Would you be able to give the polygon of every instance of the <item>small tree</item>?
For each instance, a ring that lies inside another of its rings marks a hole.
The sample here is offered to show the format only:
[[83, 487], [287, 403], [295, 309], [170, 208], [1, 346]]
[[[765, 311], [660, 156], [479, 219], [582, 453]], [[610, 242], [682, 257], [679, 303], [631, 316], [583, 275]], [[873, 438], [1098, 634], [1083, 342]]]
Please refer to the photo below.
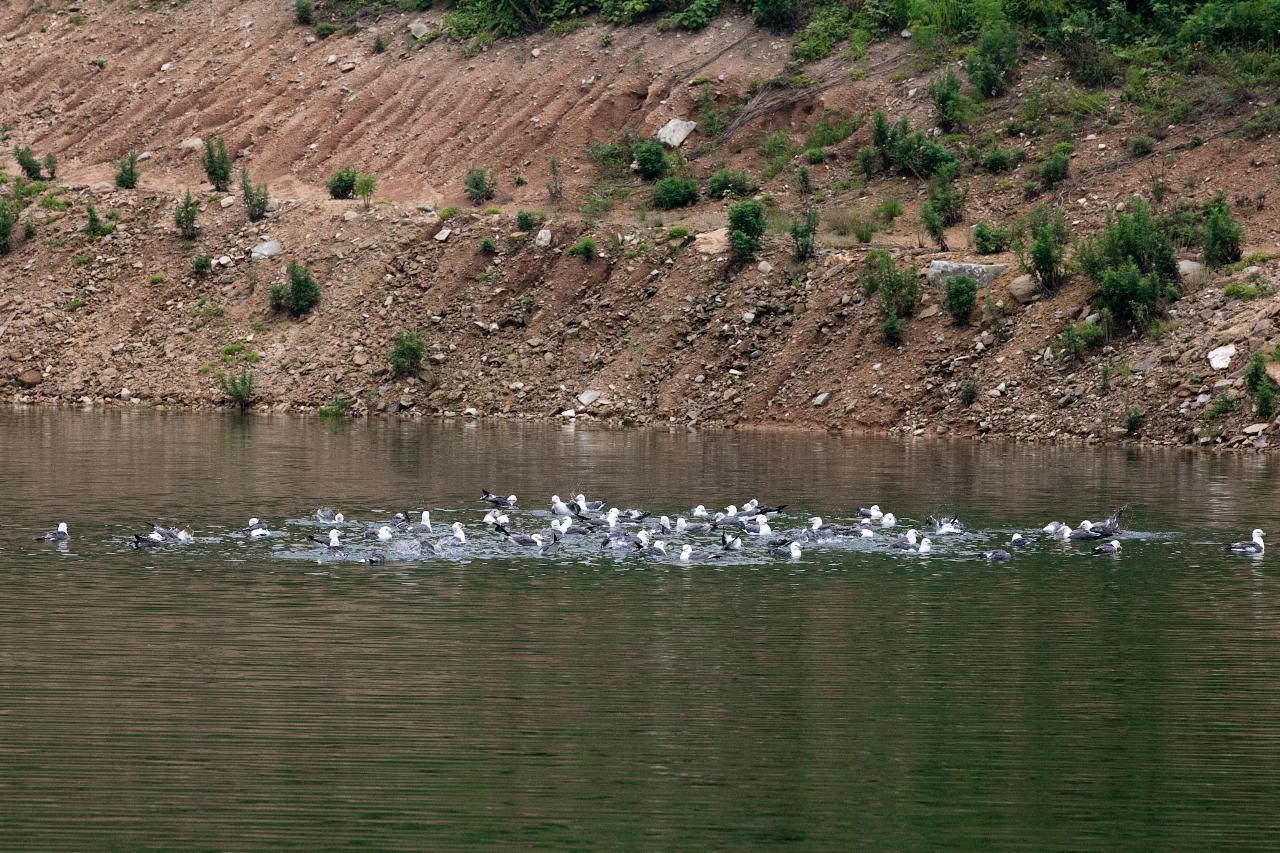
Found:
[[1203, 235], [1203, 255], [1205, 266], [1214, 269], [1238, 261], [1242, 255], [1243, 227], [1231, 217], [1225, 198], [1219, 193], [1210, 204], [1206, 212]]
[[286, 311], [295, 318], [307, 314], [320, 300], [320, 290], [310, 272], [306, 267], [291, 261], [287, 267], [288, 283], [277, 283], [270, 289], [270, 305], [273, 310]]
[[567, 250], [567, 254], [580, 257], [584, 263], [589, 263], [595, 259], [597, 255], [597, 246], [595, 240], [587, 235], [579, 239]]
[[313, 8], [310, 0], [295, 0], [295, 20], [297, 24], [304, 26], [310, 26], [313, 21]]
[[549, 170], [550, 176], [546, 184], [547, 191], [549, 200], [554, 203], [558, 202], [563, 198], [564, 186], [563, 176], [561, 175], [558, 158], [552, 156], [549, 161]]
[[44, 164], [45, 170], [49, 179], [52, 180], [56, 179], [57, 175], [57, 159], [55, 155], [49, 152], [44, 159]]
[[87, 217], [86, 232], [92, 240], [93, 239], [110, 234], [114, 227], [105, 223], [99, 217], [93, 200], [91, 198], [86, 201], [86, 213]]
[[202, 162], [203, 169], [208, 179], [217, 192], [227, 192], [231, 176], [231, 161], [227, 151], [224, 139], [220, 136], [211, 138], [205, 141], [205, 151]]
[[937, 242], [939, 250], [943, 252], [949, 251], [945, 236], [945, 221], [934, 202], [930, 200], [923, 205], [921, 211], [923, 224], [927, 233]]
[[1030, 242], [1025, 242], [1021, 236], [1014, 247], [1018, 254], [1024, 269], [1035, 276], [1044, 290], [1054, 292], [1065, 278], [1063, 263], [1069, 238], [1069, 233], [1060, 210], [1051, 213], [1046, 205], [1036, 207], [1030, 216], [1027, 229]]
[[966, 325], [969, 321], [970, 317], [975, 306], [978, 287], [976, 280], [968, 276], [956, 276], [947, 280], [943, 302], [944, 309], [950, 314], [955, 325]]
[[985, 27], [974, 49], [970, 52], [966, 65], [968, 76], [975, 89], [984, 97], [994, 97], [1004, 94], [1008, 87], [1009, 80], [1018, 63], [1020, 48], [1020, 40], [1017, 32], [1004, 21], [998, 21]]
[[41, 165], [33, 153], [31, 148], [27, 146], [15, 146], [14, 151], [14, 155], [20, 168], [28, 180], [35, 181], [41, 179]]
[[249, 409], [253, 401], [253, 376], [247, 366], [242, 366], [239, 374], [225, 374], [219, 370], [218, 375], [218, 381], [223, 391], [242, 414]]
[[814, 240], [818, 222], [818, 213], [815, 205], [810, 204], [803, 219], [798, 218], [792, 223], [791, 233], [794, 245], [795, 256], [799, 260], [805, 260], [812, 256], [814, 248]]
[[140, 173], [138, 167], [138, 156], [136, 151], [130, 151], [126, 154], [121, 156], [117, 161], [117, 169], [115, 177], [115, 186], [124, 189], [132, 189], [136, 188]]
[[410, 375], [419, 369], [421, 361], [425, 348], [425, 342], [421, 334], [416, 331], [400, 331], [395, 336], [390, 354], [388, 356], [394, 375], [399, 376]]
[[358, 174], [354, 168], [347, 166], [336, 170], [325, 183], [331, 198], [339, 200], [349, 199], [353, 197]]
[[752, 259], [759, 248], [766, 226], [762, 203], [756, 200], [736, 202], [729, 207], [728, 220], [730, 242], [738, 259], [744, 262]]
[[1242, 377], [1246, 386], [1251, 392], [1256, 394], [1263, 385], [1269, 384], [1269, 378], [1266, 372], [1267, 357], [1261, 353], [1255, 353], [1247, 364]]
[[185, 239], [191, 240], [197, 236], [198, 230], [196, 223], [198, 211], [198, 207], [193, 199], [188, 189], [175, 211], [174, 218], [175, 224], [181, 236]]
[[935, 121], [944, 130], [950, 130], [966, 122], [971, 111], [971, 101], [961, 93], [959, 80], [954, 71], [949, 69], [931, 85], [930, 92], [934, 106]]
[[653, 205], [659, 209], [668, 210], [693, 204], [698, 199], [698, 183], [693, 179], [669, 176], [655, 182], [653, 190]]
[[371, 173], [364, 173], [362, 172], [357, 174], [355, 182], [355, 192], [362, 200], [364, 207], [368, 208], [370, 205], [370, 200], [376, 188], [376, 176]]
[[249, 171], [246, 167], [241, 170], [241, 177], [240, 182], [242, 195], [248, 217], [251, 222], [256, 222], [265, 217], [269, 201], [269, 196], [266, 184], [253, 185]]
[[495, 181], [492, 172], [482, 167], [473, 166], [469, 168], [465, 176], [464, 182], [466, 194], [473, 204], [478, 205], [485, 201], [493, 198], [496, 192]]
[[1255, 410], [1258, 417], [1268, 421], [1275, 412], [1275, 392], [1268, 379], [1259, 388], [1255, 395]]
[[11, 248], [11, 236], [17, 217], [7, 198], [0, 196], [0, 254], [7, 254]]

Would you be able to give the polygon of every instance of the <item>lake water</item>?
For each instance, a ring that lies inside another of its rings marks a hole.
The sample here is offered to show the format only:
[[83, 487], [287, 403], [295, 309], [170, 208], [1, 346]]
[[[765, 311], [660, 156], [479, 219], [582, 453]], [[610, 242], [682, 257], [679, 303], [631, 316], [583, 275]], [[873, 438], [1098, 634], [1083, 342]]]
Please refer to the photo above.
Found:
[[[1134, 850], [1276, 849], [1280, 844], [1280, 582], [1274, 555], [1255, 560], [1221, 550], [1257, 526], [1280, 535], [1277, 459], [1119, 450], [853, 440], [821, 435], [662, 432], [474, 423], [354, 422], [0, 410], [0, 850], [918, 850]], [[798, 562], [767, 559], [757, 549], [693, 568], [575, 543], [553, 558], [531, 557], [484, 531], [478, 494], [482, 487], [522, 496], [512, 524], [529, 532], [546, 524], [549, 494], [595, 496], [668, 514], [755, 498], [794, 506], [776, 527], [798, 527], [811, 512], [836, 520], [873, 501], [914, 522], [930, 513], [957, 512], [972, 530], [922, 558], [863, 545], [809, 548]], [[381, 566], [326, 559], [305, 537], [328, 529], [305, 519], [323, 503], [365, 523], [426, 507], [441, 528], [461, 519], [473, 540], [457, 559], [395, 559]], [[1129, 503], [1121, 556], [1093, 556], [1088, 546], [1043, 541], [1008, 564], [987, 564], [975, 555], [1052, 519], [1096, 518]], [[126, 543], [151, 520], [193, 527], [197, 543], [137, 552]], [[235, 533], [254, 514], [282, 535], [252, 542]], [[65, 519], [75, 537], [65, 546], [31, 540]]]

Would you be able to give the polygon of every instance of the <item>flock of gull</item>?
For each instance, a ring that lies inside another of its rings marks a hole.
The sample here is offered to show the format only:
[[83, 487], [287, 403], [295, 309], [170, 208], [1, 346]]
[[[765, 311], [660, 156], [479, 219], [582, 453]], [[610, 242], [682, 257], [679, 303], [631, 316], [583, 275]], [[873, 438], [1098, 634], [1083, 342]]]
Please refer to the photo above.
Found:
[[[806, 547], [849, 540], [901, 554], [927, 555], [935, 550], [935, 539], [964, 535], [967, 527], [956, 517], [927, 517], [924, 531], [911, 527], [901, 532], [898, 517], [874, 504], [857, 511], [847, 524], [831, 523], [815, 515], [801, 528], [782, 528], [780, 519], [788, 505], [767, 506], [754, 499], [711, 513], [701, 504], [674, 519], [635, 509], [618, 509], [579, 494], [567, 503], [555, 494], [550, 499], [550, 519], [535, 516], [542, 529], [523, 533], [512, 528], [510, 513], [516, 511], [517, 495], [499, 496], [484, 488], [481, 500], [488, 508], [481, 521], [487, 536], [498, 537], [520, 552], [552, 557], [570, 540], [604, 552], [627, 553], [683, 564], [706, 562], [747, 550], [773, 559], [799, 560]], [[325, 537], [306, 536], [319, 550], [320, 558], [352, 559], [371, 564], [415, 556], [466, 557], [473, 543], [461, 520], [436, 529], [429, 510], [422, 510], [418, 522], [399, 511], [383, 523], [360, 524], [325, 505], [306, 521], [330, 527]], [[1101, 521], [1084, 520], [1076, 527], [1054, 521], [1044, 526], [1035, 537], [1014, 532], [1005, 547], [980, 552], [984, 561], [1007, 561], [1039, 540], [1090, 543], [1093, 554], [1119, 555], [1122, 508]], [[191, 531], [152, 524], [150, 533], [132, 535], [129, 545], [139, 549], [163, 548], [197, 541]], [[251, 540], [288, 536], [255, 517], [238, 534]], [[1264, 554], [1263, 530], [1254, 529], [1250, 540], [1225, 546], [1230, 551], [1255, 555]], [[64, 521], [37, 541], [66, 542], [72, 537]]]

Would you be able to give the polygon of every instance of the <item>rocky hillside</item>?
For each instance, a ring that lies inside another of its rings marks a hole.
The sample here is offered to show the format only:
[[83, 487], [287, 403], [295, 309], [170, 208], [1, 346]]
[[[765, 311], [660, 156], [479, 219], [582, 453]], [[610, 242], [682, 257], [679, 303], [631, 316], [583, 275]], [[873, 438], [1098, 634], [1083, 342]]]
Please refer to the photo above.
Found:
[[[417, 38], [439, 26], [436, 12], [384, 17], [356, 32], [319, 39], [278, 2], [217, 2], [132, 10], [114, 2], [56, 9], [20, 3], [0, 11], [9, 142], [57, 157], [57, 179], [22, 185], [14, 164], [1, 192], [22, 212], [0, 271], [0, 378], [16, 402], [171, 407], [227, 405], [222, 376], [252, 375], [252, 404], [262, 411], [555, 418], [630, 423], [799, 427], [909, 434], [1264, 447], [1274, 426], [1259, 417], [1246, 362], [1280, 345], [1280, 231], [1269, 198], [1278, 157], [1276, 131], [1238, 132], [1270, 103], [1259, 96], [1225, 101], [1155, 126], [1150, 100], [1128, 85], [1089, 91], [1065, 79], [1056, 58], [1025, 48], [1008, 94], [982, 102], [950, 136], [937, 129], [931, 86], [956, 63], [924, 57], [910, 39], [892, 38], [803, 67], [789, 63], [791, 42], [731, 16], [696, 34], [597, 25], [496, 44], [470, 57], [447, 39]], [[1166, 224], [1198, 218], [1220, 192], [1243, 230], [1242, 262], [1205, 271], [1199, 246], [1181, 242], [1178, 291], [1137, 334], [1117, 326], [1093, 346], [1063, 340], [1068, 324], [1098, 327], [1097, 283], [1072, 262], [1085, 239], [1143, 196]], [[925, 221], [939, 182], [888, 168], [866, 176], [858, 153], [872, 144], [876, 108], [962, 153], [954, 189], [967, 189], [941, 252]], [[1044, 290], [1009, 247], [980, 256], [970, 229], [981, 222], [1000, 229], [1040, 206], [1060, 210], [1071, 237], [1062, 285]], [[676, 117], [699, 125], [667, 158], [669, 172], [705, 185], [697, 204], [663, 211], [652, 202], [653, 186], [601, 143], [651, 136]], [[749, 261], [729, 246], [726, 198], [708, 197], [705, 184], [721, 168], [744, 171], [768, 223], [760, 248]], [[919, 268], [922, 286], [895, 346], [885, 343], [883, 298], [867, 292], [866, 255], [886, 249], [899, 269]], [[212, 193], [200, 164], [203, 141], [218, 136], [272, 197], [265, 219], [249, 223], [239, 192]], [[307, 266], [320, 286], [320, 304], [299, 318], [269, 308], [268, 294], [292, 262]], [[981, 264], [977, 307], [960, 326], [943, 307], [947, 264]], [[346, 164], [378, 176], [372, 202], [328, 199], [325, 178]], [[420, 331], [426, 348], [418, 367], [396, 377], [387, 357], [400, 331]], [[1050, 186], [1029, 186], [1059, 143], [1071, 143], [1069, 174]], [[185, 241], [174, 226], [174, 207], [189, 188], [200, 205], [197, 237]], [[818, 223], [812, 257], [797, 259], [791, 228], [813, 206]], [[492, 171], [494, 197], [472, 205], [463, 178], [475, 166]], [[137, 189], [112, 187], [118, 156], [140, 151]], [[980, 167], [993, 149], [1009, 156], [1011, 172]], [[548, 198], [552, 157], [565, 180], [561, 197]], [[102, 237], [85, 233], [90, 200], [103, 221]]]

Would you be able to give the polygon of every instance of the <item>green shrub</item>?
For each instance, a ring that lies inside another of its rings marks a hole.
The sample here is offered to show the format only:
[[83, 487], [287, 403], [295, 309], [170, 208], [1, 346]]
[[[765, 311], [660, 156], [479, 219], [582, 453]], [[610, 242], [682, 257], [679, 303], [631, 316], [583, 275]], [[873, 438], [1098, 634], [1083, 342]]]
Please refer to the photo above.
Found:
[[1011, 244], [1012, 236], [1009, 229], [980, 222], [972, 231], [974, 246], [977, 252], [984, 255], [997, 254], [1008, 250]]
[[372, 53], [377, 54], [381, 54], [385, 52], [386, 46], [381, 34], [382, 33], [376, 33], [372, 48]]
[[797, 189], [802, 195], [809, 195], [812, 191], [809, 169], [805, 166], [798, 166], [795, 173], [796, 177]]
[[698, 197], [698, 183], [691, 179], [671, 176], [659, 179], [654, 185], [653, 194], [653, 203], [655, 207], [666, 210], [686, 206], [694, 203]]
[[1205, 215], [1202, 242], [1205, 267], [1216, 269], [1240, 260], [1242, 252], [1243, 227], [1231, 217], [1225, 198], [1220, 193], [1209, 205]]
[[1109, 267], [1103, 271], [1094, 302], [1097, 307], [1106, 312], [1113, 322], [1137, 332], [1146, 328], [1156, 316], [1162, 288], [1159, 278], [1153, 274], [1143, 275], [1135, 264], [1131, 262], [1121, 267]]
[[1070, 156], [1073, 150], [1073, 146], [1065, 141], [1055, 145], [1051, 152], [1034, 170], [1041, 186], [1046, 189], [1055, 187], [1069, 176], [1070, 164]]
[[493, 255], [497, 254], [498, 250], [496, 243], [489, 237], [484, 237], [479, 242], [479, 248], [482, 253], [486, 255]]
[[202, 161], [202, 166], [206, 176], [217, 192], [226, 192], [229, 186], [231, 174], [231, 160], [227, 151], [224, 139], [220, 136], [211, 138], [205, 141], [205, 150]]
[[91, 198], [86, 201], [86, 213], [87, 217], [86, 232], [91, 239], [108, 235], [114, 230], [114, 226], [108, 223], [104, 223], [99, 217], [93, 200]]
[[832, 120], [831, 115], [824, 110], [815, 124], [806, 134], [805, 149], [822, 149], [842, 142], [855, 132], [861, 126], [861, 119], [852, 117]]
[[532, 212], [522, 210], [517, 212], [515, 220], [517, 230], [523, 232], [529, 232], [534, 229], [537, 220]]
[[872, 146], [865, 146], [859, 149], [857, 156], [860, 168], [865, 178], [869, 180], [881, 169], [881, 158], [876, 148]]
[[1247, 388], [1255, 395], [1261, 387], [1270, 382], [1266, 371], [1267, 357], [1261, 353], [1255, 353], [1247, 364], [1243, 374], [1243, 379]]
[[921, 210], [922, 222], [927, 233], [937, 242], [939, 250], [944, 252], [949, 251], [945, 236], [946, 223], [937, 206], [931, 201], [926, 201]]
[[931, 180], [928, 196], [928, 201], [938, 213], [944, 225], [951, 226], [963, 220], [963, 209], [969, 189], [960, 189], [955, 186], [955, 179], [959, 164], [953, 161], [940, 166]]
[[1226, 297], [1243, 301], [1250, 301], [1257, 298], [1262, 292], [1256, 285], [1234, 282], [1229, 284], [1225, 287], [1223, 292]]
[[597, 245], [593, 238], [589, 237], [581, 237], [567, 250], [567, 254], [581, 257], [583, 261], [588, 263], [594, 260], [597, 256]]
[[45, 156], [44, 161], [45, 171], [50, 181], [56, 179], [57, 175], [57, 159], [54, 154], [50, 153]]
[[7, 198], [0, 196], [0, 255], [8, 254], [11, 249], [11, 243], [12, 233], [17, 217]]
[[21, 170], [28, 180], [37, 181], [41, 178], [41, 165], [35, 156], [30, 147], [24, 146], [15, 146], [14, 151], [15, 158]]
[[1275, 414], [1275, 391], [1272, 387], [1271, 383], [1268, 381], [1261, 385], [1255, 394], [1255, 411], [1257, 416], [1263, 420], [1268, 420]]
[[269, 197], [267, 187], [265, 183], [257, 185], [253, 184], [247, 167], [241, 169], [241, 176], [240, 181], [242, 196], [249, 221], [254, 222], [260, 221], [265, 216], [269, 202]]
[[858, 242], [865, 244], [870, 242], [878, 229], [876, 221], [866, 217], [856, 211], [849, 214], [848, 220], [850, 231]]
[[989, 173], [996, 174], [1006, 173], [1014, 169], [1021, 158], [1021, 152], [1012, 153], [1001, 148], [992, 148], [982, 156], [982, 168]]
[[971, 377], [964, 380], [959, 384], [958, 395], [963, 405], [967, 407], [972, 405], [976, 400], [978, 395], [979, 387], [977, 380]]
[[746, 171], [721, 168], [714, 173], [708, 180], [707, 185], [708, 197], [713, 198], [725, 198], [730, 196], [743, 197], [748, 196], [756, 191], [757, 186]]
[[251, 407], [253, 400], [253, 389], [254, 383], [252, 374], [247, 366], [242, 366], [239, 374], [226, 374], [219, 370], [217, 375], [220, 386], [224, 393], [242, 414]]
[[1069, 233], [1060, 209], [1050, 212], [1048, 206], [1040, 205], [1032, 211], [1028, 221], [1029, 244], [1017, 246], [1023, 267], [1035, 276], [1043, 289], [1050, 292], [1055, 292], [1065, 278], [1064, 262]]
[[777, 33], [788, 30], [794, 25], [799, 4], [798, 0], [753, 0], [751, 7], [755, 21], [759, 25], [768, 28]]
[[873, 114], [871, 155], [859, 154], [860, 164], [868, 177], [881, 169], [893, 168], [904, 174], [910, 174], [920, 178], [931, 178], [938, 170], [947, 164], [956, 162], [955, 155], [942, 144], [927, 137], [923, 131], [918, 129], [912, 130], [906, 116], [902, 116], [896, 124], [890, 124], [882, 110], [876, 110]]
[[819, 148], [810, 148], [805, 151], [805, 157], [809, 164], [814, 165], [820, 164], [824, 162], [826, 158], [825, 152]]
[[854, 10], [842, 5], [813, 7], [806, 25], [797, 34], [792, 49], [792, 56], [802, 62], [813, 62], [826, 58], [840, 42], [847, 40], [856, 33], [856, 20]]
[[139, 178], [138, 157], [137, 152], [131, 151], [116, 160], [117, 170], [115, 176], [115, 184], [118, 188], [127, 189], [135, 189]]
[[371, 173], [358, 172], [356, 178], [354, 188], [355, 194], [361, 198], [364, 207], [369, 207], [372, 196], [376, 189], [377, 181], [376, 176]]
[[341, 200], [353, 198], [358, 172], [352, 167], [348, 166], [340, 168], [334, 172], [326, 182], [326, 186], [331, 198]]
[[187, 190], [182, 200], [177, 207], [174, 214], [174, 222], [181, 236], [185, 239], [194, 239], [198, 233], [197, 223], [198, 206], [193, 199], [189, 190]]
[[209, 274], [212, 269], [212, 258], [206, 254], [202, 254], [195, 257], [192, 262], [192, 269], [195, 274], [199, 276], [204, 276]]
[[1224, 415], [1237, 411], [1239, 406], [1237, 400], [1233, 397], [1223, 393], [1214, 397], [1206, 408], [1203, 417], [1206, 419], [1215, 419]]
[[915, 268], [907, 267], [898, 267], [887, 250], [873, 249], [867, 253], [863, 274], [863, 289], [868, 296], [880, 295], [882, 311], [901, 317], [912, 315], [919, 294], [919, 275]]
[[305, 26], [310, 26], [313, 22], [313, 8], [310, 0], [295, 0], [294, 8], [295, 12], [295, 22], [300, 25]]
[[466, 195], [474, 204], [478, 205], [485, 201], [493, 198], [496, 192], [495, 182], [492, 172], [482, 167], [472, 166], [466, 173], [464, 181]]
[[934, 106], [935, 122], [944, 130], [950, 130], [966, 123], [972, 109], [971, 101], [961, 93], [959, 80], [954, 71], [949, 69], [929, 87]]
[[1088, 349], [1099, 346], [1104, 339], [1104, 334], [1101, 328], [1090, 323], [1069, 323], [1062, 333], [1055, 339], [1055, 348], [1071, 359], [1078, 361]]
[[306, 267], [291, 261], [288, 265], [287, 274], [289, 280], [287, 284], [279, 283], [272, 286], [270, 293], [270, 305], [273, 310], [286, 311], [295, 318], [305, 315], [320, 301], [320, 290], [310, 272]]
[[758, 151], [762, 158], [761, 173], [763, 179], [767, 181], [779, 174], [797, 153], [797, 149], [793, 146], [790, 135], [785, 130], [777, 130], [764, 137], [758, 147]]
[[683, 226], [676, 226], [669, 229], [666, 234], [666, 240], [683, 240], [689, 237], [690, 233], [689, 229]]
[[729, 238], [735, 254], [740, 261], [748, 261], [754, 257], [766, 228], [763, 206], [758, 200], [736, 202], [730, 205], [728, 215]]
[[439, 211], [439, 216], [442, 221], [447, 221], [458, 215], [460, 209], [454, 206], [447, 206]]
[[1076, 258], [1080, 267], [1095, 283], [1100, 284], [1106, 269], [1118, 269], [1132, 263], [1142, 276], [1153, 276], [1161, 283], [1175, 282], [1178, 277], [1177, 263], [1169, 238], [1161, 232], [1152, 218], [1148, 207], [1143, 199], [1135, 198], [1129, 203], [1129, 211], [1110, 216], [1104, 229], [1084, 242]]
[[1154, 150], [1155, 144], [1155, 140], [1150, 136], [1145, 134], [1141, 134], [1130, 138], [1128, 145], [1128, 149], [1131, 154], [1139, 157], [1148, 155]]
[[1128, 434], [1136, 434], [1140, 428], [1144, 418], [1142, 410], [1134, 406], [1127, 407], [1125, 418], [1125, 429]]
[[420, 368], [421, 360], [425, 350], [425, 340], [418, 331], [399, 331], [394, 338], [393, 345], [388, 357], [394, 376], [406, 376], [415, 372]]
[[966, 68], [971, 84], [984, 98], [1002, 95], [1007, 91], [1009, 81], [1018, 64], [1020, 48], [1020, 38], [1016, 31], [1003, 21], [998, 21], [984, 29], [966, 62]]
[[943, 307], [950, 315], [955, 325], [963, 325], [967, 324], [975, 306], [978, 287], [976, 280], [968, 276], [956, 276], [947, 280], [943, 302]]
[[1089, 87], [1101, 87], [1111, 80], [1113, 72], [1111, 49], [1102, 31], [1102, 25], [1092, 11], [1078, 8], [1058, 24], [1051, 40], [1061, 56], [1072, 78]]
[[660, 177], [667, 171], [668, 161], [662, 144], [655, 140], [648, 139], [637, 142], [632, 149], [632, 158], [642, 179], [652, 181]]
[[325, 39], [345, 29], [336, 23], [322, 21], [315, 25], [315, 33], [319, 39]]
[[818, 221], [818, 214], [816, 206], [810, 204], [803, 219], [798, 218], [792, 223], [791, 234], [794, 245], [795, 257], [799, 260], [804, 260], [812, 256], [814, 247], [814, 242]]
[[879, 327], [887, 346], [897, 347], [902, 343], [905, 321], [895, 314], [883, 311]]

